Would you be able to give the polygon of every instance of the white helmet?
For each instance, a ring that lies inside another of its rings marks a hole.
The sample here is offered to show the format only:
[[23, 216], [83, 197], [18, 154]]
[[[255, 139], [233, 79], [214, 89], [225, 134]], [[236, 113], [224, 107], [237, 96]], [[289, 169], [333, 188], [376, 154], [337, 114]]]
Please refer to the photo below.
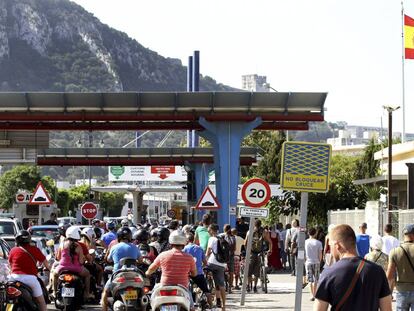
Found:
[[81, 232], [79, 228], [80, 227], [72, 226], [66, 230], [66, 238], [70, 238], [76, 240], [80, 240], [80, 236]]
[[184, 233], [180, 230], [174, 230], [169, 236], [169, 244], [174, 245], [186, 245], [187, 243], [187, 239]]
[[84, 228], [81, 233], [81, 235], [83, 235], [87, 237], [90, 242], [92, 242], [96, 236], [94, 230], [91, 228]]

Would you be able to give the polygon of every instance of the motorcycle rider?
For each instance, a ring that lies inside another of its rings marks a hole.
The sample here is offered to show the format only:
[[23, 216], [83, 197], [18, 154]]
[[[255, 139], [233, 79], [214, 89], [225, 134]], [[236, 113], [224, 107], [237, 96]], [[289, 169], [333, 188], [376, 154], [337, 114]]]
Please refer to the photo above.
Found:
[[98, 246], [105, 248], [106, 248], [106, 246], [102, 239], [102, 230], [101, 232], [100, 228], [94, 228], [93, 231], [94, 229], [95, 239], [95, 245]]
[[157, 231], [157, 241], [152, 243], [152, 246], [154, 246], [159, 254], [171, 248], [170, 247], [168, 243], [168, 242], [170, 234], [170, 230], [164, 227], [160, 227]]
[[37, 277], [38, 270], [37, 265], [38, 262], [43, 264], [46, 269], [50, 270], [48, 262], [43, 254], [37, 247], [30, 244], [31, 240], [31, 236], [29, 232], [25, 230], [20, 230], [15, 238], [16, 242], [16, 246], [11, 249], [8, 260], [11, 268], [11, 273], [10, 280], [21, 282], [28, 286], [32, 289], [33, 296], [37, 303], [40, 311], [46, 311], [47, 308], [43, 293], [42, 287]]
[[116, 226], [114, 222], [110, 222], [107, 224], [107, 228], [108, 232], [103, 235], [102, 238], [103, 242], [104, 242], [106, 247], [110, 246], [109, 245], [112, 241], [117, 239], [116, 228]]
[[[117, 232], [117, 236], [119, 243], [112, 247], [108, 256], [106, 260], [110, 263], [113, 262], [114, 266], [113, 272], [119, 270], [119, 261], [124, 258], [135, 258], [139, 263], [141, 260], [141, 256], [139, 248], [135, 245], [131, 243], [132, 238], [132, 234], [131, 230], [127, 227], [121, 227]], [[102, 298], [101, 303], [103, 311], [108, 311], [108, 296], [110, 295], [112, 287], [112, 280], [109, 278], [102, 293]]]
[[150, 236], [149, 232], [148, 231], [144, 229], [140, 229], [133, 235], [133, 239], [135, 243], [139, 248], [141, 252], [146, 251], [147, 255], [142, 257], [149, 259], [152, 263], [158, 255], [158, 253], [155, 247], [149, 245], [148, 243]]
[[196, 259], [197, 275], [194, 277], [192, 277], [193, 282], [197, 285], [199, 289], [205, 293], [210, 307], [212, 304], [212, 297], [207, 285], [207, 282], [205, 278], [203, 270], [203, 266], [207, 266], [207, 259], [204, 252], [202, 248], [194, 243], [194, 234], [189, 231], [186, 235], [187, 240], [187, 244], [182, 251], [189, 254]]
[[81, 232], [79, 228], [75, 226], [72, 226], [67, 229], [66, 233], [66, 237], [64, 241], [59, 248], [55, 259], [60, 261], [53, 273], [52, 280], [53, 278], [53, 294], [56, 298], [57, 284], [57, 277], [62, 270], [72, 271], [80, 276], [84, 279], [85, 287], [84, 295], [85, 299], [93, 298], [93, 295], [90, 295], [90, 273], [83, 265], [85, 262], [85, 257], [84, 252], [79, 242], [81, 238]]
[[[197, 268], [194, 260], [192, 256], [182, 251], [187, 242], [187, 238], [181, 230], [176, 230], [169, 235], [169, 243], [172, 249], [165, 251], [159, 255], [149, 267], [145, 274], [149, 277], [159, 268], [161, 268], [161, 282], [155, 286], [153, 293], [154, 293], [156, 288], [160, 286], [173, 285], [173, 286], [180, 285], [188, 289], [189, 281], [189, 274], [194, 278], [197, 274]], [[193, 311], [194, 307], [191, 292], [189, 295], [191, 302], [191, 308]], [[153, 295], [150, 300], [154, 299]]]
[[96, 287], [101, 288], [102, 279], [103, 275], [103, 270], [101, 266], [96, 264], [95, 261], [95, 255], [94, 253], [90, 254], [89, 250], [93, 249], [92, 250], [96, 249], [95, 237], [96, 237], [95, 233], [95, 229], [97, 229], [97, 231], [101, 231], [100, 230], [99, 228], [84, 228], [81, 233], [81, 243], [82, 243], [86, 246], [88, 250], [88, 254], [84, 257], [86, 257], [86, 261], [85, 266], [89, 271], [92, 274], [96, 276]]

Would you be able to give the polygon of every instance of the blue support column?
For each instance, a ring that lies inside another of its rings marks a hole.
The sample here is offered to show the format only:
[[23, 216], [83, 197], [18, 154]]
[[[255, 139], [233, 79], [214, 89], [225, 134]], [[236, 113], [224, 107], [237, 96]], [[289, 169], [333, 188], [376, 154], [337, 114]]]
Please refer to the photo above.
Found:
[[261, 118], [257, 118], [253, 121], [249, 122], [210, 122], [201, 117], [199, 123], [206, 129], [199, 134], [212, 143], [214, 150], [214, 159], [216, 182], [216, 193], [222, 208], [218, 212], [218, 224], [222, 231], [224, 224], [229, 223], [233, 228], [235, 225], [236, 216], [230, 214], [229, 206], [237, 206], [237, 198], [238, 186], [240, 178], [239, 174], [240, 164], [240, 151], [242, 139], [254, 129], [262, 123]]

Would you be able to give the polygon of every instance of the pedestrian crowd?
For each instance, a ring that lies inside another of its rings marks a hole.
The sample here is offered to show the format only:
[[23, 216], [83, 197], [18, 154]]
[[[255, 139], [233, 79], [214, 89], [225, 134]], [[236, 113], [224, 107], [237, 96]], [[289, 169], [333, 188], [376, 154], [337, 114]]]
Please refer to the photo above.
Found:
[[[328, 310], [330, 305], [332, 310], [392, 310], [392, 300], [396, 301], [397, 310], [406, 311], [414, 310], [414, 224], [406, 225], [403, 230], [403, 242], [392, 235], [393, 229], [391, 224], [385, 225], [383, 236], [367, 234], [367, 223], [361, 223], [358, 234], [347, 224], [330, 225], [326, 237], [321, 228], [308, 228], [305, 244], [305, 262], [304, 267], [306, 272], [303, 279], [303, 287], [309, 284], [315, 311]], [[299, 224], [298, 220], [294, 220], [278, 233], [285, 245], [281, 257], [283, 269], [288, 262], [292, 275], [296, 275], [296, 270], [298, 254]], [[396, 290], [395, 295], [391, 295]]]

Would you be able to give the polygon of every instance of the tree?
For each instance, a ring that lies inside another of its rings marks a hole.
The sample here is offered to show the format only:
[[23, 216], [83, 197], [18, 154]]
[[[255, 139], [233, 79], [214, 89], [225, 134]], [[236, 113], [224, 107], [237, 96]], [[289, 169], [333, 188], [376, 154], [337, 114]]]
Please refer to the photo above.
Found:
[[51, 197], [53, 201], [55, 200], [56, 188], [54, 180], [49, 176], [41, 177], [40, 170], [38, 167], [30, 165], [19, 165], [14, 167], [10, 170], [4, 173], [0, 178], [0, 208], [7, 209], [11, 208], [15, 200], [16, 193], [20, 190], [27, 190], [30, 192], [34, 191], [39, 181], [41, 181]]
[[251, 177], [255, 176], [263, 179], [270, 183], [280, 183], [281, 154], [282, 146], [286, 138], [283, 131], [255, 131], [246, 137], [241, 145], [244, 146], [257, 147], [262, 158], [257, 167], [252, 166], [244, 169], [244, 177]]
[[113, 192], [105, 192], [100, 195], [100, 201], [99, 199], [100, 207], [104, 212], [106, 215], [115, 217], [121, 215], [122, 209], [126, 201], [124, 197], [125, 193]]

